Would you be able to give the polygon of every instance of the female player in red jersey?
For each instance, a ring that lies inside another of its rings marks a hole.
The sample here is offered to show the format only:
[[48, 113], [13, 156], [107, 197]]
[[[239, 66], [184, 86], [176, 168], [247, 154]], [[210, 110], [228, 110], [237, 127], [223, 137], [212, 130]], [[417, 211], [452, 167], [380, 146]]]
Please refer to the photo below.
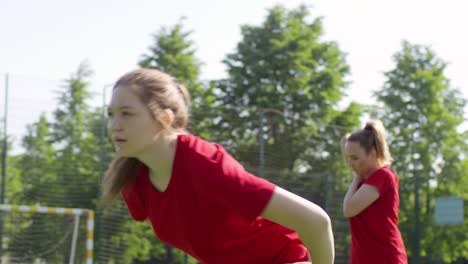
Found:
[[344, 199], [344, 215], [349, 218], [351, 233], [351, 251], [350, 264], [407, 264], [407, 256], [401, 234], [398, 228], [398, 210], [399, 206], [398, 177], [389, 167], [392, 159], [385, 137], [385, 130], [380, 120], [370, 120], [363, 129], [359, 130], [348, 136], [343, 137], [340, 143], [346, 161], [353, 171], [354, 176]]
[[248, 172], [218, 144], [209, 142], [186, 131], [189, 114], [190, 99], [186, 88], [171, 76], [158, 70], [140, 69], [126, 74], [116, 82], [108, 110], [108, 130], [116, 149], [116, 157], [110, 165], [102, 184], [102, 202], [109, 204], [121, 193], [133, 218], [138, 221], [148, 220], [160, 240], [184, 251], [203, 263], [214, 264], [310, 263], [317, 264], [332, 264], [334, 257], [334, 243], [330, 218], [320, 207], [306, 200]]

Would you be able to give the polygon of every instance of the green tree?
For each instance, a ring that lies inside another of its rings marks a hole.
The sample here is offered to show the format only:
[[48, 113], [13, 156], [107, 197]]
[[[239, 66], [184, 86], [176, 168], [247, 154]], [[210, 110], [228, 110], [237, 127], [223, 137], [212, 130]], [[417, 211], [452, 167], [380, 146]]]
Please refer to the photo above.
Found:
[[[2, 186], [4, 193], [0, 194], [4, 197], [3, 204], [17, 204], [19, 199], [22, 195], [22, 183], [20, 179], [20, 167], [18, 164], [21, 157], [18, 155], [9, 155], [12, 150], [12, 142], [11, 137], [7, 135], [5, 142], [3, 131], [0, 131], [0, 141], [2, 144], [2, 153], [6, 154], [5, 156], [5, 163], [2, 164], [2, 173], [5, 173], [4, 186]], [[10, 212], [0, 211], [0, 241], [11, 240], [12, 235], [22, 230], [18, 230], [17, 223], [12, 218]], [[5, 247], [0, 250], [0, 255], [6, 255], [8, 250]], [[3, 149], [5, 145], [7, 149]]]
[[19, 164], [22, 158], [22, 155], [9, 155], [7, 158], [7, 172], [5, 194], [5, 203], [10, 204], [18, 204], [20, 199], [23, 195], [23, 189], [24, 191], [22, 180], [21, 182], [20, 174], [22, 170]]
[[176, 77], [181, 82], [187, 85], [194, 92], [200, 89], [200, 85], [199, 78], [201, 62], [195, 57], [195, 50], [193, 46], [193, 42], [189, 39], [192, 32], [184, 30], [183, 19], [181, 19], [177, 24], [172, 27], [162, 27], [157, 34], [153, 35], [154, 43], [150, 46], [147, 54], [142, 55], [142, 59], [139, 61], [139, 65], [144, 68], [150, 68], [162, 70]]
[[54, 112], [54, 119], [52, 134], [56, 155], [55, 159], [56, 165], [55, 167], [57, 175], [67, 184], [64, 189], [64, 200], [59, 202], [67, 207], [94, 208], [98, 191], [98, 185], [100, 177], [99, 172], [99, 139], [93, 132], [90, 125], [92, 118], [92, 113], [89, 105], [87, 101], [90, 99], [89, 86], [89, 82], [92, 72], [86, 63], [82, 63], [78, 68], [77, 72], [73, 74], [66, 80], [58, 97], [58, 107]]
[[[89, 85], [88, 78], [92, 75], [88, 65], [84, 63], [78, 69], [63, 85], [58, 97], [58, 106], [55, 112], [53, 121], [48, 121], [44, 113], [40, 116], [39, 121], [27, 127], [27, 133], [22, 141], [25, 152], [14, 159], [20, 184], [25, 191], [12, 193], [11, 199], [20, 204], [48, 206], [53, 207], [66, 207], [95, 209], [100, 176], [99, 163], [99, 143], [96, 128], [96, 119], [102, 117], [91, 110], [86, 102], [90, 96], [87, 90]], [[25, 214], [16, 224], [15, 235], [11, 237], [8, 247], [13, 249], [12, 256], [34, 256], [39, 254], [44, 260], [56, 263], [62, 263], [67, 261], [70, 253], [70, 243], [73, 230], [72, 221], [65, 216], [38, 214]], [[86, 242], [86, 228], [85, 221], [81, 221], [76, 252], [76, 262], [84, 262]]]
[[[279, 5], [270, 10], [262, 26], [242, 26], [242, 38], [235, 53], [229, 54], [225, 60], [229, 74], [228, 79], [220, 82], [219, 100], [222, 102], [224, 114], [218, 125], [231, 128], [223, 135], [232, 145], [243, 144], [247, 142], [255, 142], [259, 123], [259, 116], [263, 113], [263, 122], [269, 128], [264, 137], [268, 147], [277, 148], [282, 144], [288, 148], [279, 148], [288, 153], [283, 160], [275, 165], [293, 170], [297, 159], [309, 160], [315, 155], [322, 155], [316, 144], [318, 133], [323, 131], [338, 114], [334, 111], [341, 98], [346, 86], [344, 79], [349, 70], [342, 53], [334, 42], [319, 41], [322, 34], [322, 23], [319, 18], [309, 22], [309, 11], [303, 6], [290, 12]], [[304, 146], [311, 146], [313, 153], [304, 150]], [[277, 114], [264, 109], [274, 109]], [[266, 167], [275, 167], [272, 163]], [[247, 128], [254, 131], [246, 131]]]
[[22, 187], [23, 189], [22, 183], [20, 177], [21, 169], [20, 171], [21, 166], [19, 164], [22, 156], [19, 154], [12, 155], [11, 152], [14, 151], [12, 144], [14, 139], [9, 135], [6, 136], [6, 141], [4, 142], [4, 135], [2, 130], [0, 130], [0, 141], [2, 146], [1, 149], [3, 154], [4, 143], [6, 142], [5, 161], [5, 168], [2, 169], [2, 174], [4, 169], [5, 175], [5, 186], [3, 186], [4, 193], [2, 194], [4, 198], [3, 204], [14, 204], [19, 202], [19, 198], [21, 197], [23, 192]]
[[[54, 113], [54, 121], [52, 125], [52, 134], [53, 146], [56, 152], [54, 163], [54, 169], [57, 176], [57, 183], [64, 194], [55, 198], [56, 206], [76, 208], [87, 208], [92, 209], [96, 208], [96, 202], [99, 194], [100, 168], [100, 141], [93, 130], [94, 113], [87, 102], [90, 98], [89, 86], [90, 84], [89, 80], [93, 73], [86, 62], [79, 65], [78, 70], [65, 80], [61, 90], [58, 91], [58, 106]], [[79, 261], [84, 261], [84, 256], [86, 243], [78, 243], [77, 253], [81, 253], [78, 257]], [[81, 234], [85, 233], [85, 226], [81, 226]], [[85, 239], [84, 235], [80, 238]]]
[[57, 178], [55, 172], [50, 168], [53, 168], [54, 164], [55, 151], [52, 144], [51, 132], [49, 128], [50, 124], [47, 120], [46, 116], [43, 112], [39, 118], [39, 121], [31, 125], [27, 125], [27, 134], [23, 137], [22, 144], [25, 151], [19, 162], [19, 166], [21, 169], [20, 177], [24, 190], [22, 194], [19, 198], [19, 203], [24, 204], [34, 204], [38, 202], [44, 203], [46, 205], [52, 202], [54, 195], [43, 191], [52, 183], [56, 182]]
[[391, 141], [391, 149], [395, 157], [394, 167], [400, 176], [400, 221], [406, 246], [415, 263], [418, 263], [419, 252], [430, 262], [443, 261], [449, 263], [460, 258], [468, 259], [468, 246], [466, 242], [467, 225], [462, 226], [442, 227], [434, 226], [434, 199], [439, 196], [460, 196], [467, 200], [468, 173], [467, 146], [467, 133], [459, 133], [460, 127], [463, 123], [464, 109], [467, 101], [456, 88], [452, 88], [445, 74], [446, 63], [437, 57], [429, 47], [419, 46], [403, 41], [402, 50], [394, 54], [395, 68], [385, 73], [386, 81], [383, 87], [375, 93], [384, 106], [382, 119], [389, 129]]
[[139, 61], [139, 65], [144, 68], [150, 68], [162, 70], [170, 74], [187, 87], [192, 97], [192, 104], [191, 109], [193, 122], [190, 125], [191, 132], [209, 137], [207, 130], [212, 124], [210, 117], [214, 115], [213, 103], [215, 98], [213, 92], [213, 88], [207, 83], [204, 84], [200, 79], [200, 68], [202, 64], [195, 56], [196, 51], [192, 40], [190, 39], [192, 32], [184, 29], [183, 18], [178, 23], [171, 27], [162, 27], [158, 33], [154, 35], [154, 42], [149, 48], [146, 54], [142, 55], [142, 59]]
[[[27, 126], [27, 132], [21, 141], [24, 148], [24, 154], [20, 155], [19, 160], [17, 165], [20, 170], [19, 177], [23, 189], [23, 193], [16, 193], [12, 198], [17, 204], [30, 205], [39, 204], [45, 206], [54, 202], [57, 192], [61, 193], [61, 188], [48, 188], [52, 185], [56, 184], [57, 178], [53, 169], [55, 152], [51, 143], [51, 133], [48, 127], [50, 124], [47, 120], [45, 114], [42, 114], [37, 122]], [[14, 232], [11, 236], [11, 240], [8, 245], [9, 253], [12, 258], [20, 258], [24, 257], [26, 252], [33, 256], [48, 250], [47, 246], [54, 245], [60, 237], [50, 235], [52, 230], [57, 231], [55, 224], [51, 217], [38, 215], [29, 215], [23, 214], [18, 218], [14, 218], [15, 213], [11, 213], [11, 218], [16, 227]], [[47, 256], [49, 260], [58, 261], [64, 260], [55, 256]], [[41, 237], [41, 241], [33, 238]]]
[[[20, 170], [19, 177], [24, 192], [15, 193], [11, 198], [17, 202], [17, 204], [32, 205], [43, 202], [46, 203], [50, 200], [51, 194], [44, 191], [51, 182], [55, 182], [56, 178], [54, 173], [51, 170], [54, 152], [50, 144], [50, 133], [47, 120], [44, 113], [36, 123], [27, 126], [27, 132], [23, 139], [22, 145], [26, 151], [20, 157], [17, 166]], [[16, 227], [11, 240], [8, 245], [9, 251], [12, 257], [21, 257], [26, 252], [34, 252], [39, 242], [32, 239], [23, 239], [29, 235], [38, 232], [35, 230], [44, 229], [47, 225], [43, 218], [33, 217], [34, 223], [29, 225], [25, 223], [26, 220], [21, 218], [13, 220]], [[42, 244], [49, 244], [53, 243], [54, 237], [43, 237]]]

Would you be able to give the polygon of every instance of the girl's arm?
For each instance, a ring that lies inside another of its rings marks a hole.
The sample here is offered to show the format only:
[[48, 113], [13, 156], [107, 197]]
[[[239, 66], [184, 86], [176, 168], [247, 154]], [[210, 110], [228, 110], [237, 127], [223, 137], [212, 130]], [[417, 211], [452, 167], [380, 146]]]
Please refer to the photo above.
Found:
[[345, 217], [349, 218], [353, 217], [361, 212], [365, 209], [376, 200], [379, 198], [379, 192], [377, 187], [368, 184], [364, 184], [358, 189], [359, 184], [361, 180], [359, 176], [355, 175], [349, 187], [344, 199], [343, 206], [343, 212]]
[[334, 260], [334, 240], [330, 218], [324, 210], [315, 204], [303, 198], [285, 190], [277, 186], [270, 200], [262, 213], [262, 217], [270, 220], [284, 226], [297, 232], [301, 240], [307, 248], [312, 258], [314, 264], [332, 264]]

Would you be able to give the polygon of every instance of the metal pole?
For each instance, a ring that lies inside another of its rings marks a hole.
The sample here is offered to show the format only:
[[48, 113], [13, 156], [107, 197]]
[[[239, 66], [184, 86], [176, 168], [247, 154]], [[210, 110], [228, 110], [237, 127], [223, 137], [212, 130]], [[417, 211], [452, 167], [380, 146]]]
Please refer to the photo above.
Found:
[[414, 232], [413, 251], [413, 264], [419, 264], [420, 262], [420, 221], [419, 216], [420, 212], [419, 199], [419, 178], [417, 173], [413, 174], [415, 180], [414, 187], [415, 195], [414, 199], [415, 205], [415, 221]]
[[9, 77], [7, 73], [5, 76], [5, 91], [4, 113], [4, 118], [3, 139], [2, 160], [2, 183], [1, 190], [0, 203], [4, 205], [5, 192], [6, 172], [6, 168], [7, 146], [7, 128], [8, 106], [8, 95]]
[[[5, 195], [6, 175], [6, 168], [7, 146], [7, 128], [8, 106], [8, 97], [9, 81], [9, 77], [8, 72], [5, 76], [5, 100], [4, 107], [5, 105], [4, 116], [3, 141], [2, 158], [2, 176], [1, 185], [0, 204], [4, 204]], [[0, 256], [4, 255], [3, 254], [3, 232], [4, 214], [3, 210], [0, 214]]]
[[264, 112], [262, 109], [259, 113], [259, 143], [260, 147], [259, 154], [259, 177], [263, 178], [264, 176], [264, 145], [263, 124]]
[[[412, 171], [414, 180], [414, 230], [413, 243], [412, 248], [412, 252], [413, 264], [420, 264], [420, 208], [419, 185], [419, 178], [418, 174], [415, 170], [414, 165], [414, 154], [415, 148], [413, 144], [408, 145], [410, 148], [411, 162], [413, 165]], [[416, 142], [413, 137], [412, 142]], [[415, 134], [413, 130], [413, 136]]]
[[74, 264], [75, 260], [74, 262], [75, 257], [77, 240], [78, 236], [78, 230], [80, 218], [80, 215], [75, 215], [74, 224], [74, 229], [72, 239], [71, 252], [69, 262], [69, 264]]

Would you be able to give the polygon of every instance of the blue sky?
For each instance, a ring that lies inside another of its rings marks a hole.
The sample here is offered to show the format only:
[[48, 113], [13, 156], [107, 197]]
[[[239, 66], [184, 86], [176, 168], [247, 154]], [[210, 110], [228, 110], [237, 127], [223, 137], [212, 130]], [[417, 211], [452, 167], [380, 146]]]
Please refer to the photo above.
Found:
[[50, 111], [55, 107], [54, 93], [61, 81], [75, 71], [80, 62], [87, 60], [95, 72], [91, 89], [94, 95], [93, 105], [102, 105], [102, 88], [129, 70], [136, 68], [137, 61], [152, 43], [152, 35], [163, 26], [172, 26], [184, 15], [186, 28], [193, 31], [192, 37], [197, 49], [197, 57], [205, 64], [202, 68], [202, 79], [214, 79], [225, 77], [225, 68], [221, 61], [227, 53], [232, 53], [240, 39], [240, 26], [244, 24], [259, 25], [264, 19], [268, 9], [277, 3], [293, 9], [302, 3], [309, 6], [313, 17], [323, 16], [324, 39], [336, 41], [343, 52], [347, 53], [347, 62], [351, 67], [349, 99], [364, 103], [373, 103], [371, 93], [383, 84], [383, 72], [393, 68], [392, 55], [401, 49], [401, 42], [404, 38], [415, 44], [429, 45], [445, 61], [449, 63], [446, 73], [453, 85], [463, 91], [464, 96], [468, 98], [468, 38], [465, 33], [468, 20], [466, 13], [468, 2], [461, 0], [400, 0], [386, 1], [352, 0], [301, 1], [291, 0], [238, 0], [234, 1], [208, 0], [174, 0], [170, 1], [144, 0], [54, 0], [0, 0], [0, 117], [4, 111], [4, 74], [10, 73], [9, 118], [8, 132], [18, 141], [25, 130], [25, 125], [37, 121], [39, 112]]

